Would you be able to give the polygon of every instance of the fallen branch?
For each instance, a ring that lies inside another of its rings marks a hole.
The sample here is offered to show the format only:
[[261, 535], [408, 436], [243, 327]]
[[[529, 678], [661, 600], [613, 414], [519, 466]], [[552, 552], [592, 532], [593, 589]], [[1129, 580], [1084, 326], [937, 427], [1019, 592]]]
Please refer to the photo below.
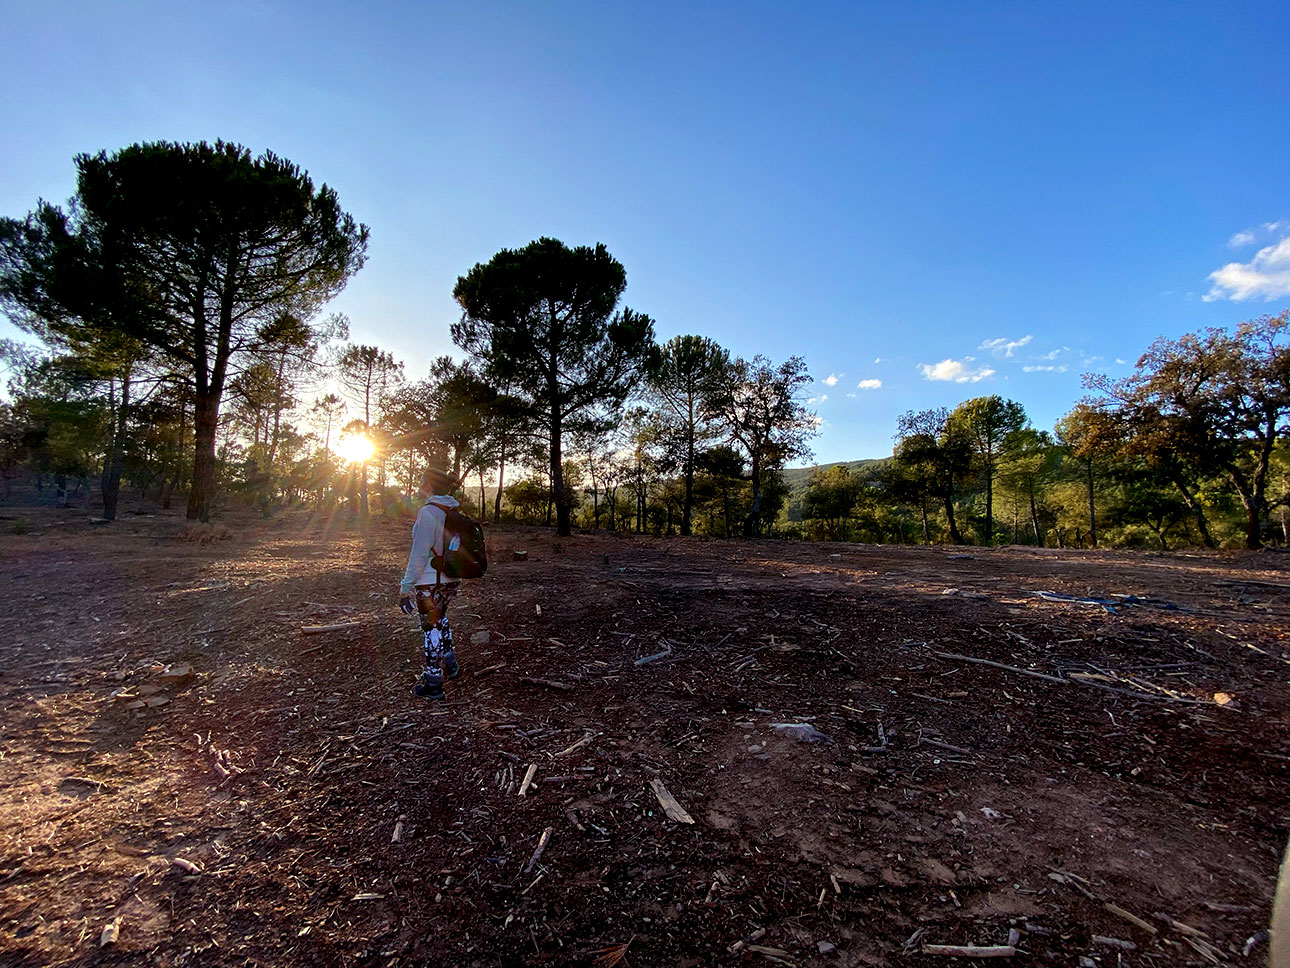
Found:
[[1010, 957], [1016, 954], [1016, 948], [1008, 945], [994, 946], [967, 946], [923, 944], [921, 950], [923, 954], [957, 957], [979, 958]]
[[306, 626], [300, 628], [300, 632], [307, 635], [349, 630], [362, 627], [365, 623], [358, 621], [349, 622], [320, 626]]
[[572, 691], [574, 687], [571, 684], [558, 681], [527, 677], [521, 677], [519, 681], [523, 683], [542, 686], [563, 691]]
[[934, 654], [941, 658], [954, 661], [960, 661], [987, 666], [1013, 672], [1047, 681], [1064, 685], [1068, 684], [1068, 680], [1050, 675], [1003, 664], [990, 660], [951, 653], [935, 652]]

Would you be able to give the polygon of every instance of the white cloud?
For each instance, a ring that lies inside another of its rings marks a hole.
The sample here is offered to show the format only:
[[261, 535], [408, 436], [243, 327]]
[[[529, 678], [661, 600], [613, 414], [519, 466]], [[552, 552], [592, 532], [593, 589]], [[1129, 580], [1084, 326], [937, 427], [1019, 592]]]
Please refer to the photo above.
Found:
[[874, 359], [874, 364], [881, 364], [883, 361], [881, 357], [879, 357]]
[[1010, 340], [1006, 338], [997, 338], [986, 340], [980, 345], [979, 349], [988, 350], [997, 358], [1011, 358], [1016, 350], [1029, 344], [1033, 338], [1033, 334], [1029, 334], [1018, 340]]
[[1259, 297], [1268, 301], [1290, 295], [1290, 235], [1276, 243], [1259, 250], [1249, 263], [1229, 263], [1207, 276], [1215, 284], [1202, 299], [1209, 302], [1225, 299], [1238, 302]]
[[1228, 247], [1234, 249], [1246, 247], [1261, 241], [1272, 240], [1285, 233], [1285, 230], [1290, 229], [1290, 220], [1283, 219], [1263, 223], [1259, 226], [1249, 228], [1233, 234], [1227, 242]]
[[857, 399], [859, 395], [853, 392], [849, 392], [845, 394], [846, 398], [851, 399]]
[[845, 374], [832, 374], [832, 373], [821, 382], [830, 387], [834, 386], [838, 383], [840, 376], [845, 376]]
[[1037, 372], [1054, 372], [1063, 373], [1068, 371], [1068, 366], [1064, 365], [1026, 365], [1022, 367], [1023, 371], [1028, 373]]
[[1114, 362], [1118, 365], [1126, 365], [1128, 361], [1122, 358], [1116, 358]]
[[920, 369], [925, 379], [929, 381], [964, 383], [974, 383], [987, 379], [995, 374], [995, 370], [985, 366], [975, 369], [969, 368], [966, 364], [974, 359], [968, 356], [964, 361], [947, 359], [935, 364], [920, 364]]
[[1039, 356], [1036, 358], [1042, 361], [1050, 362], [1054, 361], [1057, 357], [1063, 353], [1069, 352], [1070, 348], [1065, 346], [1060, 348]]
[[829, 396], [826, 393], [817, 397], [810, 397], [806, 400], [808, 405], [813, 405], [817, 403], [827, 401]]
[[857, 385], [857, 389], [868, 390], [873, 390], [880, 389], [883, 385], [881, 379], [871, 379], [873, 378], [860, 381]]

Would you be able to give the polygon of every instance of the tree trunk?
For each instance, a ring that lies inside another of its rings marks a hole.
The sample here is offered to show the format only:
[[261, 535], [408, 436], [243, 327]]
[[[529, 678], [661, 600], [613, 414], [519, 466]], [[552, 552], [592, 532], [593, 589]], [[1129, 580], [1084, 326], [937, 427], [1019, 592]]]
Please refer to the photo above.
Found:
[[505, 453], [499, 458], [498, 481], [498, 486], [494, 504], [494, 523], [500, 523], [500, 512], [502, 500], [502, 490], [504, 478], [505, 462]]
[[984, 546], [992, 546], [994, 538], [993, 527], [993, 468], [988, 466], [985, 472], [986, 486], [986, 505]]
[[1093, 462], [1090, 457], [1086, 462], [1087, 468], [1087, 489], [1090, 540], [1093, 548], [1097, 548], [1097, 539], [1094, 484]]
[[691, 416], [687, 446], [687, 456], [684, 479], [685, 486], [684, 499], [680, 529], [681, 535], [688, 536], [692, 533], [693, 484], [695, 460], [694, 437], [694, 427], [693, 404], [691, 404]]
[[114, 415], [111, 444], [101, 483], [101, 490], [104, 506], [104, 520], [115, 521], [117, 516], [127, 421], [130, 402], [130, 378], [128, 370], [121, 377], [121, 394], [119, 404]]
[[950, 539], [954, 545], [964, 545], [965, 541], [957, 526], [954, 512], [953, 497], [952, 493], [947, 493], [944, 498], [945, 510], [947, 517]]
[[1198, 530], [1201, 534], [1204, 545], [1210, 549], [1216, 549], [1216, 544], [1209, 531], [1203, 506], [1200, 502], [1191, 492], [1182, 479], [1181, 474], [1171, 470], [1170, 478], [1177, 488], [1185, 503], [1193, 513]]
[[920, 497], [920, 511], [923, 535], [924, 545], [930, 545], [930, 531], [928, 511], [925, 498]]
[[759, 532], [761, 495], [761, 470], [758, 459], [753, 459], [750, 474], [752, 490], [752, 502], [744, 523], [743, 530], [744, 537], [755, 537]]
[[1030, 508], [1032, 524], [1034, 531], [1037, 547], [1044, 548], [1044, 543], [1043, 536], [1040, 529], [1034, 493], [1034, 486], [1032, 481], [1029, 488]]
[[187, 509], [187, 519], [209, 522], [212, 508], [215, 480], [215, 448], [218, 420], [218, 396], [209, 392], [198, 395], [195, 405], [195, 442], [192, 484]]
[[1249, 501], [1243, 501], [1246, 513], [1246, 540], [1245, 545], [1248, 550], [1259, 550], [1263, 547], [1262, 536], [1262, 522], [1263, 516], [1261, 495], [1253, 495]]

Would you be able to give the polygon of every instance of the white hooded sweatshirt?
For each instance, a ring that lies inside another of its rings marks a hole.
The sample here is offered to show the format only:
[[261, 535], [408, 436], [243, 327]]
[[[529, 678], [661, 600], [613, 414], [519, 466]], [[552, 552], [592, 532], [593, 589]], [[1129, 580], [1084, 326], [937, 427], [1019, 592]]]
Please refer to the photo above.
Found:
[[443, 554], [443, 541], [446, 516], [442, 507], [459, 507], [459, 502], [449, 495], [435, 495], [428, 498], [418, 513], [412, 532], [413, 539], [407, 566], [400, 587], [401, 595], [411, 595], [416, 585], [433, 585], [456, 579], [446, 579], [430, 563], [434, 556]]

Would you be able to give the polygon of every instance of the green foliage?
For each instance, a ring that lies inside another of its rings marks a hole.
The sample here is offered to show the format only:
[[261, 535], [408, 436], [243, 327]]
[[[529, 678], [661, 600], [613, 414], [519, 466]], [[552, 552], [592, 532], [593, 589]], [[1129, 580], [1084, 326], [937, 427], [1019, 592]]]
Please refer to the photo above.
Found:
[[994, 395], [967, 400], [949, 414], [948, 423], [951, 433], [966, 440], [971, 450], [973, 465], [985, 488], [984, 515], [981, 543], [988, 545], [994, 543], [993, 494], [996, 471], [1010, 444], [1011, 437], [1026, 425], [1026, 416], [1021, 404]]
[[817, 419], [800, 400], [801, 391], [812, 381], [801, 357], [792, 357], [778, 366], [759, 354], [750, 361], [736, 359], [726, 370], [719, 390], [713, 398], [712, 406], [725, 423], [730, 439], [747, 454], [750, 471], [751, 501], [743, 523], [743, 534], [750, 537], [759, 534], [765, 523], [774, 521], [778, 509], [765, 505], [767, 475], [783, 468], [788, 461], [809, 455], [808, 439], [818, 431]]

